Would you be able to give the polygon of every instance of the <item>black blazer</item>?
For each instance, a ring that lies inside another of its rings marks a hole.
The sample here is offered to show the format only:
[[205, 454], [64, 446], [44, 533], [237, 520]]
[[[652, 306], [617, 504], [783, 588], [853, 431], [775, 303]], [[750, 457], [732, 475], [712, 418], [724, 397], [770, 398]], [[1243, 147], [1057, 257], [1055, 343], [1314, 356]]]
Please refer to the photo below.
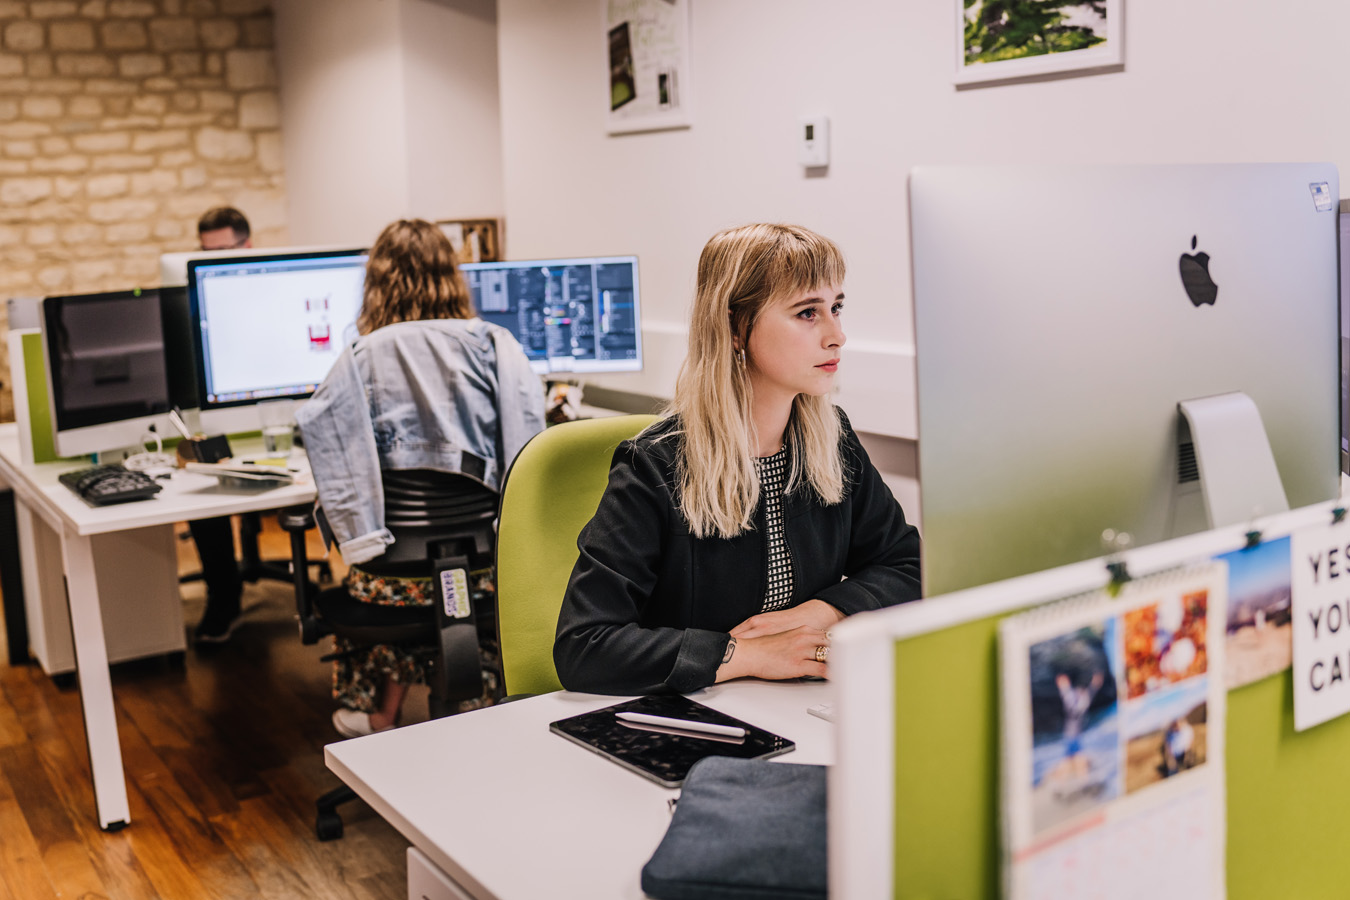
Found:
[[[676, 501], [675, 463], [680, 438], [656, 439], [678, 427], [672, 418], [616, 449], [607, 486], [596, 513], [578, 537], [580, 554], [570, 579], [557, 626], [553, 657], [561, 683], [570, 690], [614, 694], [693, 691], [714, 683], [732, 628], [761, 611], [767, 576], [763, 501], [756, 512], [753, 529], [731, 539], [693, 537]], [[793, 606], [816, 597], [847, 615], [917, 599], [920, 595], [919, 536], [880, 477], [841, 410], [842, 448], [846, 474], [845, 496], [840, 503], [826, 507], [808, 485], [785, 497], [786, 537], [793, 559]]]

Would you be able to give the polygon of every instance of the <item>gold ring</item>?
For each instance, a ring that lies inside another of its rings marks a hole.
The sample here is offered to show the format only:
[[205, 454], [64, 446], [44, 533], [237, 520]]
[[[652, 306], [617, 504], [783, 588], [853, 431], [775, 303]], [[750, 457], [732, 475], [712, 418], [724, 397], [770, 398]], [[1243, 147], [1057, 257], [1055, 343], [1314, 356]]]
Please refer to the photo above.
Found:
[[817, 645], [814, 656], [816, 661], [823, 664], [826, 663], [829, 655], [829, 645]]

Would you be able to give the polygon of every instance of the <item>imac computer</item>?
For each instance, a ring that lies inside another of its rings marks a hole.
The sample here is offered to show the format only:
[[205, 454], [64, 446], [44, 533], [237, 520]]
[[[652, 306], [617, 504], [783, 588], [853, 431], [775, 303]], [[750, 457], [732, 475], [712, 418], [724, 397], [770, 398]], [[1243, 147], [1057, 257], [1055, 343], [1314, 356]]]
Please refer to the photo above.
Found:
[[1341, 200], [1339, 204], [1339, 254], [1340, 270], [1343, 274], [1340, 284], [1341, 405], [1342, 415], [1341, 446], [1341, 467], [1343, 473], [1350, 474], [1350, 200]]
[[105, 293], [47, 297], [42, 301], [40, 322], [55, 451], [65, 457], [124, 449], [140, 443], [145, 433], [153, 428], [161, 435], [173, 435], [167, 414], [178, 399], [174, 385], [177, 376], [166, 355], [160, 292], [153, 290], [128, 290]]
[[344, 347], [356, 338], [356, 320], [362, 301], [367, 253], [362, 249], [194, 258], [188, 262], [188, 291], [197, 381], [197, 406], [201, 409], [203, 429], [228, 433], [258, 429], [256, 405], [260, 401], [308, 398], [322, 381]]
[[274, 248], [244, 248], [207, 251], [203, 250], [178, 251], [161, 254], [159, 261], [161, 287], [177, 286], [186, 288], [188, 263], [197, 259], [219, 259], [233, 257], [253, 257], [265, 254], [316, 253], [332, 251], [344, 251], [348, 249], [347, 245], [315, 245]]
[[464, 264], [461, 269], [471, 292], [473, 304], [480, 317], [509, 329], [522, 345], [533, 369], [540, 375], [555, 373], [579, 374], [640, 371], [642, 366], [639, 290], [637, 260], [635, 256], [607, 257]]
[[926, 594], [936, 594], [1104, 555], [1103, 532], [1126, 532], [1139, 545], [1335, 498], [1339, 493], [1340, 433], [1337, 219], [1338, 174], [1331, 164], [1238, 164], [1232, 165], [923, 167], [909, 179], [918, 395], [918, 445]]

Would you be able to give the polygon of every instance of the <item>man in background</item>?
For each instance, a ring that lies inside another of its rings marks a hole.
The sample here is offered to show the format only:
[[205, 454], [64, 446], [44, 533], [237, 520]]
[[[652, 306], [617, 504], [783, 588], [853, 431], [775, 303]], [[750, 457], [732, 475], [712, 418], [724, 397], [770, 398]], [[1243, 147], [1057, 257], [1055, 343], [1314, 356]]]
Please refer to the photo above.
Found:
[[238, 210], [232, 207], [217, 207], [207, 211], [198, 221], [198, 232], [200, 249], [210, 251], [252, 248], [250, 225], [246, 217]]
[[[241, 608], [242, 579], [236, 556], [234, 534], [229, 516], [191, 521], [189, 527], [199, 555], [207, 596], [205, 612], [193, 635], [196, 644], [218, 644], [228, 640], [239, 623]], [[198, 223], [199, 247], [205, 251], [243, 249], [251, 247], [251, 230], [247, 218], [234, 207], [216, 207], [203, 214]]]

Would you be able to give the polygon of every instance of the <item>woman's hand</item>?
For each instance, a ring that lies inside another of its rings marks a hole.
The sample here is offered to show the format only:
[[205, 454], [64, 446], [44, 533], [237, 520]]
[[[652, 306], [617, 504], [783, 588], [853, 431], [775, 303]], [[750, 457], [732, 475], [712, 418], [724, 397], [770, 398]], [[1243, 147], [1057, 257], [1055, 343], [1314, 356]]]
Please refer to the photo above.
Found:
[[720, 682], [740, 677], [757, 677], [770, 680], [781, 680], [808, 676], [827, 677], [827, 668], [824, 662], [818, 661], [818, 650], [822, 647], [828, 648], [828, 639], [824, 630], [805, 625], [757, 637], [732, 637], [735, 645], [730, 658], [718, 668], [716, 680]]
[[758, 614], [749, 618], [731, 630], [730, 634], [739, 640], [777, 634], [801, 627], [808, 627], [822, 632], [826, 631], [844, 617], [836, 608], [818, 599], [811, 599], [795, 607]]

